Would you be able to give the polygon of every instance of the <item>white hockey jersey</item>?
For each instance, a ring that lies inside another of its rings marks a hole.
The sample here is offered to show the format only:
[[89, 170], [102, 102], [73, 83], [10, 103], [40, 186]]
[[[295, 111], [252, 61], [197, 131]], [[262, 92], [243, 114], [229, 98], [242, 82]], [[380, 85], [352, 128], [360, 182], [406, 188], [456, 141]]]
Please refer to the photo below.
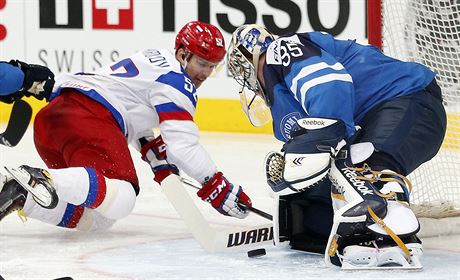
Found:
[[57, 96], [65, 88], [73, 88], [102, 104], [112, 113], [126, 137], [128, 142], [140, 150], [140, 145], [137, 140], [143, 137], [153, 136], [153, 128], [159, 128], [163, 139], [167, 146], [168, 161], [195, 179], [202, 183], [207, 176], [212, 176], [216, 171], [216, 167], [209, 155], [199, 143], [199, 131], [193, 120], [197, 102], [196, 89], [193, 83], [179, 63], [169, 51], [165, 50], [147, 49], [120, 60], [111, 65], [103, 67], [92, 73], [63, 74], [57, 77], [54, 90], [51, 99]]

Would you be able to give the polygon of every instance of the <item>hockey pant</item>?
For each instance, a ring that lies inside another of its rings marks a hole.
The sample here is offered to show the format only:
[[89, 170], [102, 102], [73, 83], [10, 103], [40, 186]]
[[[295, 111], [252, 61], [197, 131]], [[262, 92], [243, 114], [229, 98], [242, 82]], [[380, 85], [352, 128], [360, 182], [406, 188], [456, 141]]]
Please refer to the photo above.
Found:
[[446, 113], [442, 104], [441, 90], [434, 79], [431, 84], [421, 91], [385, 102], [371, 109], [358, 124], [361, 128], [360, 135], [354, 142], [371, 142], [374, 146], [376, 151], [370, 158], [365, 161], [374, 170], [378, 170], [389, 169], [405, 176], [409, 174], [422, 164], [435, 156], [441, 146], [446, 130]]
[[112, 113], [105, 107], [99, 103], [74, 90], [66, 89], [37, 114], [34, 124], [34, 137], [35, 145], [40, 156], [49, 168], [60, 201], [56, 208], [50, 210], [39, 207], [29, 195], [23, 210], [26, 216], [59, 226], [87, 230], [94, 230], [105, 229], [111, 226], [115, 220], [125, 217], [132, 211], [139, 190], [137, 177], [126, 139]]

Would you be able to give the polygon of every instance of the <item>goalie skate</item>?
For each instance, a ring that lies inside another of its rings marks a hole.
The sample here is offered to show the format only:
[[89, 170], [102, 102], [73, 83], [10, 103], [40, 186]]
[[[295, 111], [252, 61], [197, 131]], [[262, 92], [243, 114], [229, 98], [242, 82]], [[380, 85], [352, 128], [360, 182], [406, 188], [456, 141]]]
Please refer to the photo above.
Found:
[[26, 190], [32, 195], [34, 200], [41, 206], [48, 209], [52, 209], [56, 207], [58, 203], [58, 197], [55, 189], [53, 185], [52, 180], [47, 171], [42, 169], [37, 168], [33, 168], [25, 165], [22, 165], [17, 169], [9, 167], [5, 167], [5, 169], [14, 179], [17, 182]]
[[422, 245], [418, 243], [410, 243], [406, 245], [412, 255], [408, 258], [398, 246], [392, 247], [381, 248], [360, 246], [356, 245], [348, 246], [344, 249], [342, 259], [342, 270], [417, 270], [421, 270], [423, 267], [420, 261], [420, 259], [423, 253]]

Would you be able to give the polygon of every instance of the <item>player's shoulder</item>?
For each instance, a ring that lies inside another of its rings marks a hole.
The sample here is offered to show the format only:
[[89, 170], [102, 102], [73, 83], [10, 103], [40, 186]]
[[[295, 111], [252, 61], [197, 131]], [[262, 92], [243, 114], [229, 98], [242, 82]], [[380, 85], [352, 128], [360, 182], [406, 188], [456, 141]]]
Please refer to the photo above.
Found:
[[180, 65], [173, 55], [168, 50], [164, 49], [145, 49], [138, 52], [131, 57], [135, 63], [147, 68], [152, 69], [156, 72], [161, 73], [167, 73], [172, 71], [180, 73], [181, 69]]
[[[196, 96], [195, 98], [196, 89], [192, 81], [188, 76], [183, 68], [172, 53], [164, 49], [146, 49], [137, 53], [138, 57], [143, 60], [142, 66], [147, 68], [146, 70], [149, 74], [150, 79], [154, 82], [158, 91], [157, 93], [161, 92], [166, 93], [169, 99], [179, 104], [186, 103], [190, 100], [193, 105], [196, 106]], [[164, 90], [159, 90], [159, 87], [163, 87]]]
[[289, 33], [285, 35], [279, 37], [269, 45], [266, 54], [266, 60], [267, 64], [272, 65], [282, 65], [286, 66], [286, 64], [292, 62], [296, 60], [300, 60], [308, 58], [312, 56], [316, 56], [320, 55], [320, 51], [319, 47], [314, 44], [309, 37], [310, 33]]

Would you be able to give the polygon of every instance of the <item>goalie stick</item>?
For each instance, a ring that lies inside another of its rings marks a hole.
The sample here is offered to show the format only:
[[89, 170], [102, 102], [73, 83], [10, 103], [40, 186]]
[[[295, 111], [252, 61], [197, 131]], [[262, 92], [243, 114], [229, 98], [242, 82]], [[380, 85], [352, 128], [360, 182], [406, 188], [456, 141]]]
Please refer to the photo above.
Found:
[[223, 252], [236, 249], [265, 245], [269, 245], [273, 246], [273, 227], [271, 223], [267, 224], [252, 226], [246, 226], [236, 227], [219, 230], [214, 229], [204, 217], [185, 189], [180, 177], [172, 173], [162, 181], [161, 186], [163, 192], [184, 221], [194, 237], [205, 251], [210, 252]]
[[[271, 221], [273, 220], [273, 216], [272, 215], [254, 207], [246, 205], [240, 202], [236, 203], [242, 208], [249, 211], [254, 213], [266, 219]], [[181, 182], [196, 189], [201, 189], [199, 185], [193, 181], [189, 179], [180, 177]]]
[[20, 141], [24, 135], [27, 129], [31, 119], [32, 115], [32, 109], [30, 105], [26, 102], [20, 99], [14, 102], [9, 120], [6, 128], [4, 132], [0, 134], [0, 144], [10, 147], [16, 146]]

